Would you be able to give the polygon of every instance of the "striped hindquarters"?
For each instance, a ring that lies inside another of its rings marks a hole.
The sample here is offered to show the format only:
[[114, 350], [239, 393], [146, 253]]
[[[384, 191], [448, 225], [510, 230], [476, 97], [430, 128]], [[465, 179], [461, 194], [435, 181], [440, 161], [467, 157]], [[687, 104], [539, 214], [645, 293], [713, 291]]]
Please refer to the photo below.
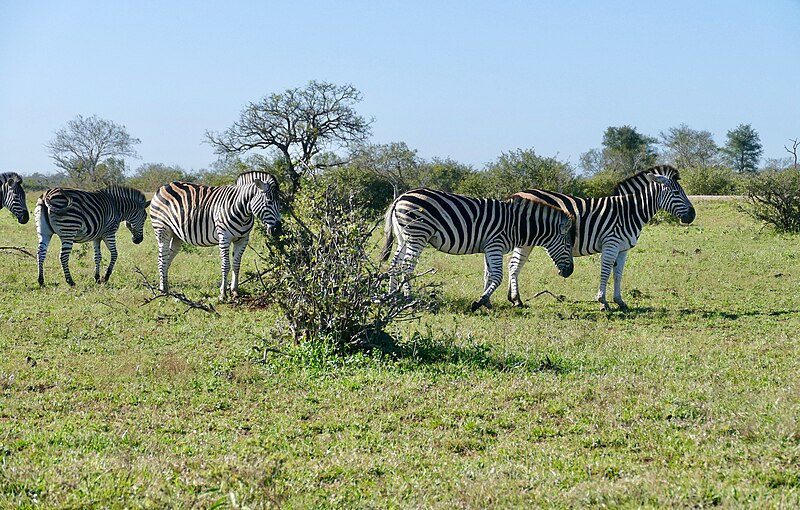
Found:
[[465, 254], [482, 252], [488, 239], [495, 241], [505, 236], [508, 229], [509, 218], [508, 209], [501, 200], [477, 199], [454, 194], [427, 189], [418, 189], [404, 193], [394, 202], [392, 213], [395, 226], [406, 237], [427, 239], [429, 243], [441, 251], [452, 254]]
[[[135, 207], [132, 204], [130, 213], [121, 206], [119, 198], [107, 190], [93, 191], [94, 192], [65, 188], [57, 188], [48, 190], [39, 198], [38, 207], [45, 206], [46, 210], [45, 216], [52, 231], [62, 237], [66, 236], [74, 236], [75, 242], [84, 242], [105, 237], [116, 232], [121, 220], [125, 219], [132, 214]], [[146, 206], [143, 193], [128, 188], [114, 187], [116, 191], [131, 196], [132, 203], [140, 203], [139, 207], [143, 213]]]

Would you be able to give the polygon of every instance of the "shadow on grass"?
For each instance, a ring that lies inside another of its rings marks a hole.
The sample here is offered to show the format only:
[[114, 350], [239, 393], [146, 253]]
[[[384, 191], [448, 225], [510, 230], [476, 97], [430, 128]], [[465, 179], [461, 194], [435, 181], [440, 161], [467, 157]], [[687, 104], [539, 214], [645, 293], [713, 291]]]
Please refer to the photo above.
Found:
[[399, 342], [389, 335], [385, 334], [373, 339], [370, 344], [370, 349], [376, 349], [396, 360], [420, 366], [448, 365], [459, 366], [475, 369], [485, 369], [503, 372], [514, 370], [521, 370], [527, 372], [549, 372], [560, 375], [574, 371], [578, 364], [555, 353], [544, 353], [526, 356], [512, 353], [498, 354], [493, 353], [494, 346], [486, 343], [477, 343], [466, 345], [460, 343], [445, 333], [443, 338], [438, 338], [429, 330], [426, 334], [416, 332], [409, 341]]
[[575, 306], [556, 313], [557, 318], [564, 320], [580, 320], [595, 321], [600, 320], [621, 321], [645, 319], [661, 320], [665, 319], [698, 318], [713, 320], [733, 321], [741, 318], [752, 317], [777, 317], [800, 314], [800, 310], [745, 310], [741, 311], [713, 310], [699, 308], [695, 309], [684, 308], [680, 309], [672, 309], [660, 307], [642, 306], [632, 306], [625, 310], [618, 309], [612, 305], [612, 310], [608, 311], [601, 310], [594, 300], [583, 302], [571, 302]]

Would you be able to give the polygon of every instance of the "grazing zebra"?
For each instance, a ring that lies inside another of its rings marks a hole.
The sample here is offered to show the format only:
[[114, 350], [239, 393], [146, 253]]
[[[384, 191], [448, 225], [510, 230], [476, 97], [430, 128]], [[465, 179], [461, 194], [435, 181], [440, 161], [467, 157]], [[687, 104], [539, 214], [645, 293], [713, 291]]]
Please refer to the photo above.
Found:
[[158, 263], [160, 280], [159, 289], [163, 292], [169, 291], [168, 274], [170, 265], [183, 243], [198, 246], [219, 246], [221, 255], [222, 283], [220, 287], [220, 300], [224, 300], [227, 293], [227, 282], [230, 269], [230, 248], [233, 244], [233, 272], [230, 287], [232, 297], [238, 297], [239, 271], [243, 254], [256, 216], [271, 233], [280, 227], [279, 193], [277, 180], [270, 174], [263, 172], [247, 172], [238, 176], [236, 184], [215, 187], [183, 182], [174, 182], [157, 189], [151, 204], [151, 218], [159, 249]]
[[[477, 199], [429, 189], [417, 189], [403, 194], [396, 199], [385, 215], [385, 239], [381, 260], [388, 261], [394, 237], [398, 238], [398, 245], [391, 262], [392, 270], [399, 265], [406, 276], [414, 270], [419, 256], [426, 244], [430, 244], [442, 252], [459, 255], [477, 253], [485, 253], [485, 289], [480, 299], [471, 305], [472, 312], [483, 306], [491, 308], [490, 297], [503, 279], [503, 255], [516, 246], [544, 246], [557, 267], [560, 275], [566, 278], [573, 272], [572, 245], [574, 234], [574, 218], [562, 209], [534, 199], [516, 198], [508, 200]], [[390, 292], [396, 289], [395, 270], [390, 276]], [[407, 280], [403, 287], [408, 292]]]
[[26, 224], [29, 220], [29, 213], [27, 209], [25, 192], [22, 185], [23, 181], [21, 176], [14, 172], [0, 173], [0, 209], [4, 206], [15, 216], [20, 224]]
[[[141, 191], [123, 186], [111, 186], [105, 189], [93, 192], [64, 188], [56, 188], [48, 190], [39, 197], [35, 211], [35, 217], [39, 239], [38, 258], [38, 284], [44, 286], [44, 262], [49, 243], [53, 234], [57, 234], [61, 240], [60, 259], [66, 281], [70, 286], [74, 285], [68, 265], [70, 253], [74, 243], [93, 242], [95, 255], [95, 280], [99, 283], [109, 279], [117, 259], [116, 234], [123, 220], [133, 235], [133, 242], [138, 245], [143, 239], [143, 230], [147, 214], [146, 209], [149, 203]], [[110, 254], [110, 261], [103, 278], [100, 277], [101, 251], [101, 241], [105, 242]]]
[[[576, 238], [573, 250], [575, 257], [598, 253], [602, 253], [600, 283], [597, 298], [605, 311], [610, 309], [606, 299], [606, 288], [612, 269], [614, 274], [614, 302], [622, 309], [628, 309], [620, 294], [624, 266], [629, 250], [636, 245], [642, 229], [658, 210], [665, 210], [675, 215], [684, 223], [691, 223], [695, 217], [695, 211], [679, 182], [679, 172], [671, 166], [657, 166], [639, 173], [620, 182], [615, 189], [615, 196], [596, 198], [581, 198], [543, 190], [529, 190], [524, 193], [556, 206], [562, 207], [576, 217]], [[509, 260], [509, 286], [508, 299], [517, 306], [522, 306], [518, 285], [518, 275], [530, 252], [530, 247], [517, 247]]]

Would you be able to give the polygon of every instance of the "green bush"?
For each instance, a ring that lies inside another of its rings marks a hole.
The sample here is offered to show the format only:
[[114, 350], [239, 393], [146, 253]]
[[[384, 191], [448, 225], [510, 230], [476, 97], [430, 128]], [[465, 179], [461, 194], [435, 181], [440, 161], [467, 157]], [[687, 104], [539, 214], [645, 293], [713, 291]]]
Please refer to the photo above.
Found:
[[434, 308], [439, 301], [431, 286], [418, 286], [415, 296], [406, 296], [400, 291], [388, 293], [388, 273], [381, 270], [372, 257], [373, 233], [377, 224], [368, 220], [363, 209], [355, 205], [349, 192], [334, 185], [317, 185], [308, 181], [294, 203], [294, 212], [284, 216], [283, 233], [278, 243], [268, 244], [268, 251], [260, 255], [269, 268], [261, 279], [265, 290], [256, 302], [266, 306], [274, 306], [281, 312], [288, 336], [296, 342], [319, 342], [333, 345], [342, 350], [378, 346], [386, 343], [388, 326], [394, 321], [413, 319], [419, 312]]
[[688, 195], [727, 195], [736, 194], [738, 186], [737, 178], [733, 171], [728, 167], [718, 166], [694, 167], [681, 170], [681, 184]]
[[785, 170], [783, 171], [773, 171], [757, 174], [744, 182], [746, 205], [741, 209], [756, 220], [771, 225], [777, 232], [785, 232], [800, 233], [800, 170]]
[[622, 179], [616, 172], [610, 170], [606, 170], [597, 173], [589, 177], [580, 178], [577, 182], [578, 190], [576, 194], [580, 196], [594, 198], [608, 196], [612, 195], [614, 188]]

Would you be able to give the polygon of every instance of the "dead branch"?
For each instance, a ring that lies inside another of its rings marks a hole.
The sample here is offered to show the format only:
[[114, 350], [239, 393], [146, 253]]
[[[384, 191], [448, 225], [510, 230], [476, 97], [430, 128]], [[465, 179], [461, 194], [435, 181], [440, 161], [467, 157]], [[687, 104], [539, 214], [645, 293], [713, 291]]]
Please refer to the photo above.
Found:
[[556, 295], [550, 291], [548, 290], [543, 290], [532, 297], [537, 298], [545, 294], [547, 294], [551, 296], [560, 302], [564, 301], [566, 299], [565, 296], [561, 295]]
[[36, 259], [36, 256], [24, 248], [12, 246], [0, 246], [0, 250], [12, 250], [20, 252], [32, 258]]
[[137, 266], [133, 269], [143, 279], [143, 285], [152, 293], [152, 297], [146, 298], [142, 304], [143, 306], [162, 297], [172, 297], [189, 307], [186, 311], [187, 312], [192, 309], [197, 309], [211, 313], [218, 314], [212, 304], [206, 304], [194, 301], [185, 296], [184, 294], [172, 291], [166, 292], [162, 292], [152, 285], [142, 271]]

